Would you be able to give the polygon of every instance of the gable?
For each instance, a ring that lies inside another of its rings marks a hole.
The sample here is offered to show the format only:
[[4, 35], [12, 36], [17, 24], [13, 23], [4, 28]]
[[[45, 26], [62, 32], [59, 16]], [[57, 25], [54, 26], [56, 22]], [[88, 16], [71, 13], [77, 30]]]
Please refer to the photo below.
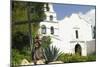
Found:
[[88, 23], [86, 23], [88, 22], [83, 19], [77, 14], [73, 14], [69, 17], [66, 17], [58, 23], [60, 23], [60, 25], [64, 25], [65, 27], [65, 25], [69, 27], [90, 27], [92, 25]]

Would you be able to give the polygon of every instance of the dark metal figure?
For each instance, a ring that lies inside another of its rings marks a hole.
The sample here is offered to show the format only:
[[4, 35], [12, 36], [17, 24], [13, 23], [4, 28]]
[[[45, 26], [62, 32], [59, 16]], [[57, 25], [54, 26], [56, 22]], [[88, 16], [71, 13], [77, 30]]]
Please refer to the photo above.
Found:
[[35, 38], [34, 47], [32, 50], [32, 59], [35, 65], [36, 65], [36, 64], [38, 60], [42, 60], [46, 58], [45, 55], [43, 48], [41, 47], [41, 43], [39, 37], [40, 36], [36, 36]]

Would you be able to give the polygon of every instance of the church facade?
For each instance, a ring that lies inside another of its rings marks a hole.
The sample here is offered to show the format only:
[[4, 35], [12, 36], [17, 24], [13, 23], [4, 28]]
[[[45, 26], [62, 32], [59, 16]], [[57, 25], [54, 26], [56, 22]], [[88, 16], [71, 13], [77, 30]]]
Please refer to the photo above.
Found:
[[[90, 24], [85, 20], [82, 18], [77, 14], [73, 14], [69, 17], [66, 17], [62, 20], [58, 21], [57, 18], [56, 12], [53, 10], [53, 6], [50, 2], [49, 4], [45, 4], [44, 6], [44, 10], [46, 15], [46, 19], [42, 22], [40, 22], [40, 26], [39, 33], [41, 37], [44, 36], [50, 36], [51, 38], [52, 43], [51, 45], [55, 46], [59, 49], [60, 49], [61, 52], [67, 53], [74, 54], [78, 53], [83, 56], [87, 56], [89, 54], [93, 54], [91, 53], [95, 52], [95, 40], [93, 40], [92, 35], [92, 31], [91, 24]], [[49, 9], [46, 8], [48, 5]], [[91, 48], [93, 49], [90, 49]]]

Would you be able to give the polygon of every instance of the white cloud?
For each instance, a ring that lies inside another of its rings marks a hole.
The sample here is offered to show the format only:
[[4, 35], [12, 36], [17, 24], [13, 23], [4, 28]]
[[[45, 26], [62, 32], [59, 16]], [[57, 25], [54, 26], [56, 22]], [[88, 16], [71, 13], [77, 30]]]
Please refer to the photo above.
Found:
[[95, 9], [93, 9], [84, 14], [81, 13], [79, 14], [81, 18], [82, 18], [87, 21], [89, 22], [87, 23], [89, 23], [93, 26], [95, 26]]

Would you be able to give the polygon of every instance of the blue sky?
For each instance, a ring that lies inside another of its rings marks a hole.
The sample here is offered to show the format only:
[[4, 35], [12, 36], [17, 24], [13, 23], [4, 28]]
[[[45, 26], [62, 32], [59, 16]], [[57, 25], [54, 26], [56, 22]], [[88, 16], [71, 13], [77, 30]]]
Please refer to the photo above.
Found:
[[64, 18], [65, 16], [69, 16], [73, 13], [79, 13], [80, 12], [84, 14], [85, 13], [92, 9], [95, 9], [95, 6], [86, 5], [82, 5], [68, 4], [53, 4], [54, 11], [57, 13], [57, 19], [60, 20]]

